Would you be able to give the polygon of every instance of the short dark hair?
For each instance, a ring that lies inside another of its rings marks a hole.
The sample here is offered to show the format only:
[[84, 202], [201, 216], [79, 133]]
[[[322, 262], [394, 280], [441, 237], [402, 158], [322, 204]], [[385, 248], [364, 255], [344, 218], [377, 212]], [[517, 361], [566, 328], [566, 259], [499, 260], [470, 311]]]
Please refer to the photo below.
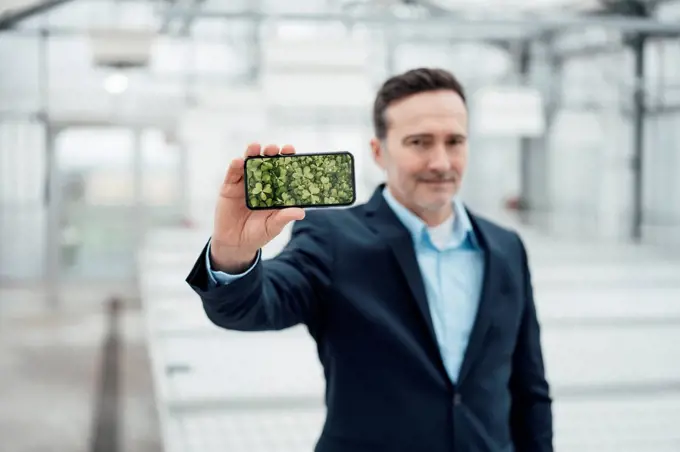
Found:
[[466, 102], [465, 94], [462, 85], [452, 73], [446, 70], [437, 68], [415, 68], [389, 78], [383, 83], [376, 96], [373, 108], [373, 121], [375, 135], [379, 140], [386, 137], [388, 125], [385, 116], [385, 111], [392, 103], [418, 93], [439, 90], [451, 90], [455, 92]]

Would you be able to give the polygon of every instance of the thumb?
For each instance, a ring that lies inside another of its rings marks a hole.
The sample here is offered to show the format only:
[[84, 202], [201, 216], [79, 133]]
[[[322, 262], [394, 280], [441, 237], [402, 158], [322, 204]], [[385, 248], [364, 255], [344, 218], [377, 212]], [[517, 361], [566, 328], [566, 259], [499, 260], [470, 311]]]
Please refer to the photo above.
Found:
[[284, 227], [289, 223], [293, 221], [298, 221], [304, 219], [305, 215], [305, 211], [301, 208], [288, 208], [277, 211], [270, 218], [270, 225], [269, 229], [273, 236], [280, 234]]

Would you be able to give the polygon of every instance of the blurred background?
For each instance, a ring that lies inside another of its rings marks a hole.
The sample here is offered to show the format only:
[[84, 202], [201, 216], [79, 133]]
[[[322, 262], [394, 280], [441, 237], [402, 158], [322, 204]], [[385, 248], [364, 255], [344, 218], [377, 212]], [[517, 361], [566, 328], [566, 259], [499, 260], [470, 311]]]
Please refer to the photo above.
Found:
[[[366, 200], [383, 177], [370, 158], [371, 101], [386, 76], [422, 65], [453, 70], [467, 88], [471, 118], [471, 160], [462, 196], [472, 209], [521, 232], [529, 249], [548, 372], [555, 401], [555, 446], [559, 452], [680, 452], [680, 0], [591, 0], [0, 0], [0, 452], [133, 452], [230, 452], [311, 451], [324, 420], [323, 377], [311, 339], [299, 327], [278, 333], [245, 334], [222, 331], [208, 324], [199, 301], [183, 281], [211, 232], [214, 201], [226, 167], [252, 141], [295, 145], [299, 152], [351, 151], [357, 163], [358, 203]], [[264, 251], [273, 257], [288, 240], [289, 229]]]

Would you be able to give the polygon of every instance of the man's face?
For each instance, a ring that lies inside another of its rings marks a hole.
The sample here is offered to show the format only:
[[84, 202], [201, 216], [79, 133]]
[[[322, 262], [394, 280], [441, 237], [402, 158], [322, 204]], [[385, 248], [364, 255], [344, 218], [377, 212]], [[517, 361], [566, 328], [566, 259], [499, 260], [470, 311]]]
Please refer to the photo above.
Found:
[[387, 134], [384, 140], [373, 139], [371, 144], [375, 160], [380, 167], [386, 171], [388, 186], [395, 198], [426, 221], [435, 224], [444, 220], [451, 212], [451, 200], [460, 188], [468, 157], [467, 136], [468, 120], [467, 109], [461, 97], [451, 89], [415, 94], [392, 104], [386, 109]]

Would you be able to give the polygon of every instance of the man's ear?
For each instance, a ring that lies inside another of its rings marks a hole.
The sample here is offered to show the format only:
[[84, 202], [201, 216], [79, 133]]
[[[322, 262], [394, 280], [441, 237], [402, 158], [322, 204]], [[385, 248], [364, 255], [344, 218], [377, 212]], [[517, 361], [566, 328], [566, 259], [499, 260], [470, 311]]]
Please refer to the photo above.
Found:
[[372, 153], [373, 158], [376, 163], [381, 169], [385, 170], [385, 161], [384, 163], [385, 155], [384, 157], [385, 151], [384, 146], [382, 141], [374, 137], [370, 142]]

